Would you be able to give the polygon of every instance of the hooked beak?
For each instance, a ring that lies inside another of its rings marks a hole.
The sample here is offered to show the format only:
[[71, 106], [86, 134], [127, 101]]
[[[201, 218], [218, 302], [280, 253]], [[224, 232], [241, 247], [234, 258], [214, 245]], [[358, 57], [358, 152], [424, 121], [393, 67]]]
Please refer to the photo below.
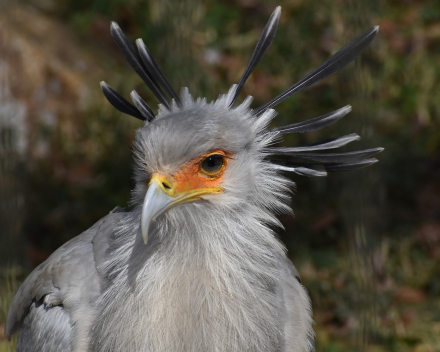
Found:
[[201, 200], [200, 196], [205, 194], [220, 193], [223, 189], [219, 187], [211, 187], [202, 189], [190, 190], [183, 192], [178, 192], [172, 182], [170, 182], [164, 176], [155, 174], [150, 181], [148, 189], [144, 199], [141, 217], [141, 226], [142, 236], [145, 244], [147, 244], [150, 224], [166, 211], [177, 205], [194, 201]]

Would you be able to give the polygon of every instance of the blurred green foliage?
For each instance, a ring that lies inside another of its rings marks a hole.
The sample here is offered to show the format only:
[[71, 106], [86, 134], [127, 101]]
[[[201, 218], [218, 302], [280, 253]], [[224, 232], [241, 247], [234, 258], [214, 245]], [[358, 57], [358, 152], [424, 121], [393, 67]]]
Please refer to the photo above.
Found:
[[[13, 282], [2, 293], [0, 326], [4, 320], [7, 304], [23, 275], [16, 274], [19, 267], [26, 273], [63, 243], [86, 229], [117, 205], [126, 206], [132, 186], [130, 144], [139, 123], [111, 109], [97, 91], [96, 81], [104, 79], [125, 96], [133, 89], [139, 90], [152, 108], [158, 104], [124, 61], [108, 34], [109, 21], [117, 21], [131, 40], [142, 37], [176, 88], [187, 85], [193, 94], [213, 99], [238, 81], [262, 29], [275, 6], [281, 5], [283, 10], [277, 36], [272, 46], [249, 80], [242, 95], [254, 95], [254, 106], [258, 106], [282, 91], [322, 62], [351, 39], [374, 24], [380, 24], [380, 32], [370, 48], [352, 65], [315, 86], [292, 97], [279, 106], [274, 125], [282, 125], [323, 114], [348, 104], [353, 105], [353, 112], [338, 124], [323, 131], [286, 137], [286, 145], [308, 144], [350, 132], [359, 133], [363, 138], [360, 147], [385, 147], [379, 163], [369, 169], [317, 180], [295, 177], [298, 190], [292, 202], [296, 217], [282, 216], [287, 231], [279, 233], [286, 244], [312, 298], [319, 351], [440, 351], [440, 127], [440, 3], [427, 0], [399, 2], [342, 0], [306, 1], [259, 1], [255, 0], [213, 1], [68, 0], [63, 2], [30, 0], [22, 3], [73, 32], [79, 46], [97, 58], [92, 67], [96, 72], [80, 79], [95, 88], [86, 108], [65, 112], [54, 129], [41, 128], [36, 132], [49, 142], [50, 157], [18, 160], [17, 166], [21, 171], [20, 185], [26, 190], [23, 225], [18, 232], [22, 245], [27, 245], [26, 259], [10, 260], [24, 257], [22, 248], [5, 251], [2, 264], [14, 264], [12, 272]], [[66, 127], [73, 118], [74, 134]]]

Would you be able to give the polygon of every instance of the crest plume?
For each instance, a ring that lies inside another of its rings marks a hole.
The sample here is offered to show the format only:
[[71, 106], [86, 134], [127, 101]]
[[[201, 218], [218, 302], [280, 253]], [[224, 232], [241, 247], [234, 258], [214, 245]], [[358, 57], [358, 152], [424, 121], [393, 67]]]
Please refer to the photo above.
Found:
[[[267, 148], [266, 153], [270, 155], [275, 155], [294, 158], [292, 160], [270, 159], [275, 163], [279, 164], [281, 170], [294, 172], [301, 175], [312, 176], [326, 176], [327, 172], [349, 170], [365, 167], [377, 161], [372, 156], [382, 151], [383, 147], [352, 152], [340, 153], [316, 153], [315, 151], [322, 151], [341, 147], [353, 141], [357, 141], [361, 138], [353, 133], [346, 136], [314, 145], [291, 148]], [[142, 39], [137, 39], [136, 43], [139, 53], [137, 53], [117, 24], [113, 22], [111, 26], [111, 34], [130, 65], [143, 80], [166, 110], [171, 110], [171, 98], [175, 101], [179, 108], [184, 107], [181, 100], [172, 86], [144, 43]], [[316, 83], [343, 68], [357, 57], [371, 43], [378, 31], [378, 26], [374, 26], [344, 47], [318, 67], [282, 93], [257, 109], [252, 110], [252, 114], [256, 117], [260, 116], [294, 94]], [[271, 15], [257, 43], [251, 58], [238, 83], [231, 89], [226, 98], [230, 109], [232, 109], [246, 81], [270, 46], [275, 36], [282, 8], [278, 6]], [[149, 122], [155, 118], [153, 111], [135, 90], [130, 94], [135, 105], [131, 104], [104, 82], [101, 86], [105, 96], [112, 105], [120, 111], [142, 120]], [[271, 133], [281, 135], [293, 133], [304, 133], [318, 130], [335, 123], [352, 110], [349, 105], [332, 112], [309, 120], [272, 129]]]

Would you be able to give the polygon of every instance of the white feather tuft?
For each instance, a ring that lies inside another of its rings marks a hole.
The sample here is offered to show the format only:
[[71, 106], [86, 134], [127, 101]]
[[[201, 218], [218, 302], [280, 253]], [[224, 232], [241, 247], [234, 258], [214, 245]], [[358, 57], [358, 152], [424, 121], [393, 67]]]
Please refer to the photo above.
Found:
[[[138, 132], [135, 140], [136, 187], [133, 193], [134, 210], [128, 213], [121, 222], [106, 263], [103, 269], [113, 281], [99, 305], [100, 319], [94, 329], [95, 336], [106, 336], [106, 340], [94, 341], [94, 351], [122, 350], [169, 351], [280, 351], [305, 352], [310, 350], [309, 340], [313, 333], [309, 299], [305, 290], [290, 271], [285, 247], [276, 237], [271, 227], [282, 226], [275, 214], [291, 212], [289, 204], [293, 182], [279, 174], [282, 168], [267, 161], [265, 151], [278, 137], [266, 128], [276, 113], [272, 109], [255, 118], [249, 109], [252, 98], [247, 98], [242, 104], [231, 110], [229, 104], [236, 89], [234, 85], [226, 95], [209, 104], [200, 99], [194, 100], [186, 88], [182, 90], [182, 109], [171, 113], [161, 110], [159, 118]], [[156, 221], [147, 246], [143, 245], [139, 228], [142, 199], [145, 194], [148, 175], [157, 170], [173, 171], [195, 155], [208, 151], [222, 143], [223, 138], [233, 155], [223, 176], [224, 193], [207, 197], [202, 201], [172, 208]], [[124, 307], [116, 306], [113, 302], [123, 302]]]

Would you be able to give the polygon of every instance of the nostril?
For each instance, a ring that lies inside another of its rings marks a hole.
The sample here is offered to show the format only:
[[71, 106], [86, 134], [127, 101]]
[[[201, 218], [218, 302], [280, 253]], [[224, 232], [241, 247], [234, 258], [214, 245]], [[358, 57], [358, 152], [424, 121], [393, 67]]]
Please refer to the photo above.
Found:
[[170, 185], [164, 182], [162, 182], [163, 187], [168, 190], [169, 189], [171, 189]]

